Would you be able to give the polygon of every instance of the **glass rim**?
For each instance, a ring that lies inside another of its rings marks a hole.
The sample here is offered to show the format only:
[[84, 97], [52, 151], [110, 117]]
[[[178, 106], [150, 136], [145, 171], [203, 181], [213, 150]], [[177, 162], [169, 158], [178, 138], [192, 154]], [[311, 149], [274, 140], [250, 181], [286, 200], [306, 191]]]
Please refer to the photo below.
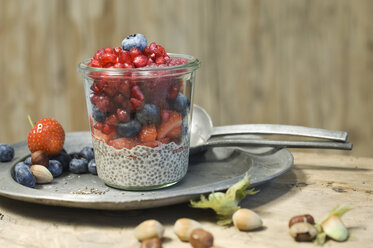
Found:
[[172, 58], [178, 58], [188, 59], [188, 63], [180, 65], [161, 67], [150, 67], [128, 68], [110, 68], [92, 67], [87, 65], [92, 58], [86, 59], [79, 63], [77, 67], [78, 72], [84, 74], [92, 72], [104, 72], [116, 74], [132, 72], [140, 73], [142, 72], [146, 73], [147, 72], [155, 72], [168, 71], [181, 70], [179, 69], [186, 70], [189, 72], [196, 70], [200, 67], [200, 63], [198, 59], [190, 55], [173, 53], [168, 53], [166, 54]]

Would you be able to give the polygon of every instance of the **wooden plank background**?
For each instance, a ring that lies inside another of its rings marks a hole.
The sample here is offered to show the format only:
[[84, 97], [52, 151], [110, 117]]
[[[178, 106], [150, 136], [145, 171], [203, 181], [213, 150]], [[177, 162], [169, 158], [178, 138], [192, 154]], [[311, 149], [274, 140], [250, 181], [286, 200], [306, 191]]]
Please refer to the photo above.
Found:
[[89, 130], [82, 81], [76, 69], [78, 62], [93, 55], [98, 48], [119, 45], [122, 39], [129, 34], [138, 32], [146, 35], [149, 41], [156, 41], [166, 47], [168, 51], [194, 55], [200, 59], [201, 67], [197, 74], [195, 102], [207, 109], [216, 125], [246, 123], [276, 123], [300, 125], [348, 131], [355, 146], [351, 153], [355, 155], [372, 156], [373, 122], [372, 108], [373, 104], [373, 0], [284, 0], [280, 1], [262, 0], [204, 0], [148, 0], [144, 1], [54, 0], [0, 0], [0, 142], [11, 143], [25, 140], [29, 127], [27, 113], [36, 120], [48, 116], [58, 119], [67, 131]]

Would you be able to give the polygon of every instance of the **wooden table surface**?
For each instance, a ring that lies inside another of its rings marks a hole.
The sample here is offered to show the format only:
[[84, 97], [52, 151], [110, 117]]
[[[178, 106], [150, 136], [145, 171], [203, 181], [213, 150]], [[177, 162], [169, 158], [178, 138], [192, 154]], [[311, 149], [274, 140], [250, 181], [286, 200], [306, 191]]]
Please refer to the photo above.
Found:
[[363, 158], [339, 155], [293, 152], [295, 160], [295, 165], [290, 171], [268, 183], [258, 187], [261, 192], [254, 196], [249, 196], [242, 202], [241, 207], [249, 208], [257, 212], [263, 219], [264, 227], [260, 230], [249, 232], [241, 232], [232, 227], [222, 227], [215, 224], [215, 216], [208, 210], [192, 209], [187, 204], [137, 211], [104, 211], [53, 207], [22, 202], [0, 197], [0, 247], [129, 247], [139, 247], [140, 243], [135, 238], [133, 234], [133, 228], [143, 220], [153, 218], [164, 224], [166, 229], [162, 247], [191, 247], [189, 243], [184, 243], [178, 240], [172, 229], [174, 223], [178, 218], [185, 217], [196, 219], [201, 222], [204, 227], [214, 235], [216, 247], [235, 247], [317, 247], [310, 243], [297, 243], [289, 236], [287, 224], [291, 216], [307, 213], [312, 214], [317, 221], [324, 217], [336, 204], [349, 204], [355, 208], [342, 218], [350, 233], [350, 240], [342, 243], [328, 241], [323, 247], [372, 247], [373, 235], [373, 158]]

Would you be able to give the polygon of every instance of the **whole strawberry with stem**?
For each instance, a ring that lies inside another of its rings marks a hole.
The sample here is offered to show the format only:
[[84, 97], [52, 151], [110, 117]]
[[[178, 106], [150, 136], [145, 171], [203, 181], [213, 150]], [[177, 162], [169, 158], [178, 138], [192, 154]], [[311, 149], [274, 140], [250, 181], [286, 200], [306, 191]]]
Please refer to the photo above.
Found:
[[27, 144], [30, 151], [31, 152], [39, 151], [43, 151], [50, 156], [58, 155], [63, 148], [65, 138], [65, 134], [64, 130], [61, 125], [58, 121], [52, 118], [44, 118], [40, 120], [34, 125], [29, 115], [29, 120], [32, 127], [28, 134]]

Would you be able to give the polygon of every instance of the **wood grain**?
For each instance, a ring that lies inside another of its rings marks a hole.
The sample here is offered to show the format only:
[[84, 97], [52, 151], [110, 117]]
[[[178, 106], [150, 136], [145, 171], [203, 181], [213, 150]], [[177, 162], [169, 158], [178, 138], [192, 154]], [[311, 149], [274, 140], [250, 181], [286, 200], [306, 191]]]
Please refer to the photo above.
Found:
[[240, 0], [227, 1], [221, 0], [146, 0], [142, 1], [120, 0], [95, 1], [51, 0], [0, 0], [0, 44], [1, 48], [0, 65], [0, 142], [12, 143], [24, 140], [29, 128], [26, 117], [29, 113], [35, 120], [47, 116], [57, 118], [63, 125], [66, 131], [88, 130], [88, 126], [82, 82], [75, 66], [82, 60], [91, 56], [98, 48], [118, 45], [126, 35], [137, 32], [145, 34], [150, 41], [156, 41], [166, 47], [168, 51], [191, 54], [201, 59], [201, 67], [197, 74], [195, 102], [207, 109], [216, 125], [246, 123], [282, 123], [348, 131], [355, 147], [351, 154], [373, 156], [373, 151], [370, 146], [373, 135], [372, 94], [373, 62], [373, 2], [369, 0], [314, 0], [252, 1]]

